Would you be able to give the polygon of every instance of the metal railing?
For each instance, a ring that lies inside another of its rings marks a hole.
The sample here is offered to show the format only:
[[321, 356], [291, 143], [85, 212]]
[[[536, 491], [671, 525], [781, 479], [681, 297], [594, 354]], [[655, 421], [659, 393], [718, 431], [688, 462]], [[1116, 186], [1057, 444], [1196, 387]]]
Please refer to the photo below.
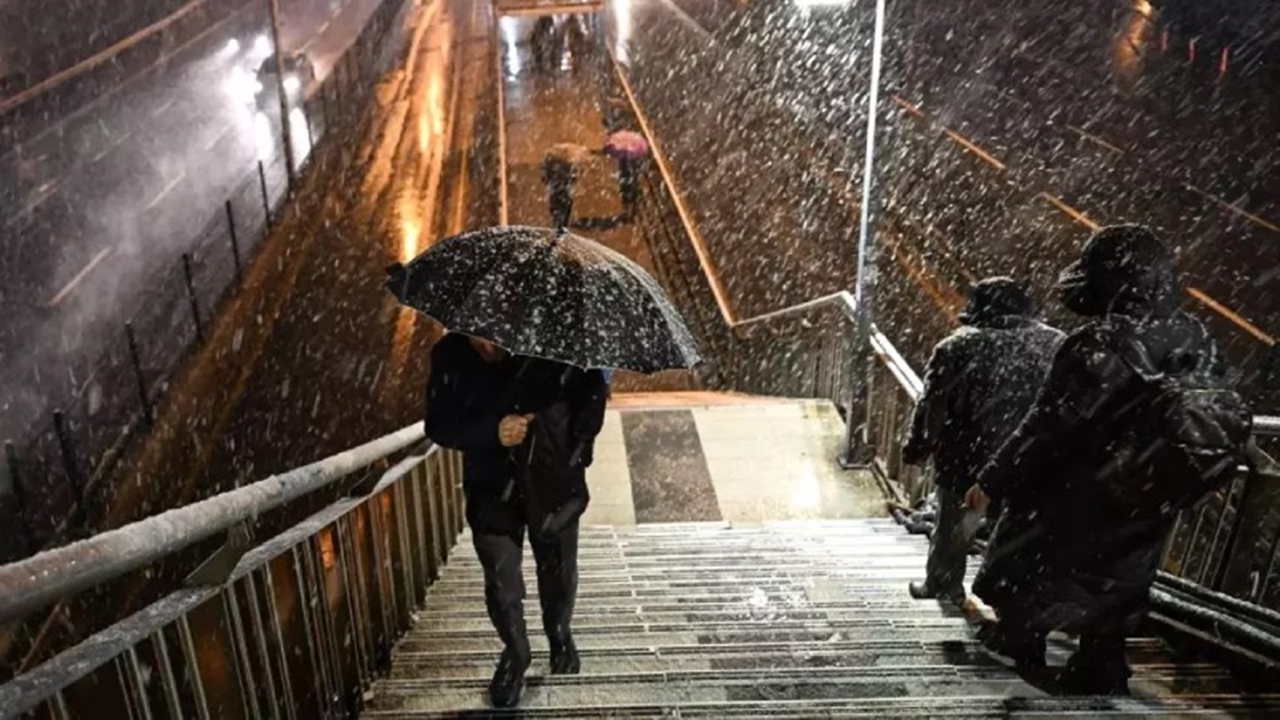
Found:
[[[156, 409], [166, 396], [172, 376], [186, 357], [204, 345], [217, 310], [240, 288], [246, 266], [288, 201], [290, 180], [283, 153], [278, 153], [245, 168], [243, 177], [227, 198], [212, 199], [207, 220], [186, 252], [175, 258], [168, 270], [153, 277], [137, 303], [138, 311], [105, 341], [95, 360], [72, 374], [87, 379], [79, 388], [49, 388], [49, 395], [62, 397], [48, 421], [30, 423], [33, 431], [23, 443], [6, 443], [0, 485], [12, 490], [0, 499], [0, 519], [17, 527], [0, 542], [0, 560], [14, 559], [92, 532], [100, 514], [115, 490], [109, 482], [117, 462], [154, 423]], [[300, 106], [303, 127], [294, 128], [292, 141], [301, 143], [295, 156], [300, 171], [309, 167], [318, 153], [342, 151], [341, 144], [324, 142], [331, 137], [342, 139], [364, 121], [362, 109], [384, 71], [382, 49], [396, 18], [411, 4], [408, 0], [387, 0], [372, 15], [357, 38]], [[266, 112], [278, 124], [279, 109]]]
[[[386, 672], [394, 642], [406, 631], [462, 530], [461, 455], [426, 444], [420, 423], [333, 457], [0, 569], [0, 623], [168, 557], [198, 540], [226, 533], [230, 540], [192, 575], [186, 585], [0, 687], [0, 718], [35, 712], [52, 717], [317, 718], [354, 716], [371, 682]], [[246, 522], [316, 492], [355, 481], [345, 495], [277, 536], [248, 549]], [[380, 474], [362, 481], [362, 472], [407, 450], [410, 454]]]

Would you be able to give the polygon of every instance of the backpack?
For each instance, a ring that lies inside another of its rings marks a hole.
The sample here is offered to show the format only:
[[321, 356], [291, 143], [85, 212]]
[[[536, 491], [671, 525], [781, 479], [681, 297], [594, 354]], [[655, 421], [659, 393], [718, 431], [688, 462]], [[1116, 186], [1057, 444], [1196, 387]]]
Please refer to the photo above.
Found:
[[1161, 369], [1151, 358], [1144, 344], [1134, 338], [1118, 354], [1133, 377], [1112, 417], [1107, 440], [1107, 457], [1099, 477], [1114, 499], [1135, 517], [1170, 516], [1187, 508], [1230, 481], [1244, 460], [1245, 448], [1252, 431], [1252, 413], [1230, 379], [1213, 369], [1215, 348], [1207, 341], [1207, 353], [1178, 353]]

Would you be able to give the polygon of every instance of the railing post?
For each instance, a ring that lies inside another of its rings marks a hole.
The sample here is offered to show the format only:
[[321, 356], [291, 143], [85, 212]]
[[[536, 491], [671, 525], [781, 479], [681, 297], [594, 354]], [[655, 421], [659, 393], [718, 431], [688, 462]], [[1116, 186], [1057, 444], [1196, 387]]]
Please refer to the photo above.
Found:
[[140, 400], [142, 405], [144, 417], [147, 426], [151, 427], [154, 423], [153, 409], [147, 391], [145, 377], [141, 364], [135, 332], [131, 322], [125, 322], [125, 330], [128, 349]]
[[260, 183], [260, 188], [265, 220], [266, 229], [268, 233], [272, 230], [273, 224], [271, 213], [268, 189], [263, 161], [259, 159], [257, 164]]
[[235, 269], [238, 283], [242, 280], [242, 266], [237, 231], [232, 201], [229, 197], [225, 202], [225, 210], [228, 226], [229, 236]]
[[60, 410], [55, 410], [53, 416], [56, 438], [59, 446], [60, 454], [69, 483], [76, 509], [72, 514], [72, 526], [78, 530], [88, 530], [87, 521], [88, 511], [85, 498], [83, 477], [76, 459], [67, 428], [64, 413]]
[[315, 135], [312, 126], [311, 117], [304, 103], [303, 112], [303, 118], [308, 140], [307, 156], [309, 157], [314, 150], [315, 144]]
[[23, 535], [23, 551], [29, 550], [33, 546], [34, 538], [31, 528], [26, 516], [26, 499], [21, 477], [21, 470], [15, 447], [11, 441], [5, 441], [5, 457], [9, 475], [11, 490], [17, 507], [16, 511]]
[[189, 299], [189, 302], [196, 331], [197, 339], [202, 345], [204, 341], [204, 335], [202, 321], [200, 315], [198, 303], [198, 299], [194, 285], [194, 278], [190, 255], [187, 253], [183, 253], [182, 258], [184, 277]]
[[276, 87], [278, 95], [281, 115], [282, 143], [287, 175], [288, 185], [291, 190], [295, 181], [296, 166], [292, 143], [290, 112], [288, 93], [285, 88], [286, 81], [284, 51], [280, 40], [281, 26], [280, 0], [267, 0], [271, 19], [271, 29], [275, 54], [277, 77]]

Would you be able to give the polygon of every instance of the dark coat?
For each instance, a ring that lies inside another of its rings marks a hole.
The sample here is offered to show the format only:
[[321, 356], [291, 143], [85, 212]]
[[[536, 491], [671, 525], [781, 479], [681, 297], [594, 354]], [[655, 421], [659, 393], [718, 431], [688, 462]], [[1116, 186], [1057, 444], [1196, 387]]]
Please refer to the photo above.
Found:
[[[594, 440], [602, 426], [608, 390], [602, 373], [535, 358], [508, 356], [495, 363], [486, 362], [472, 347], [464, 335], [450, 333], [433, 347], [426, 416], [426, 435], [438, 444], [464, 452], [463, 481], [468, 500], [468, 519], [476, 531], [513, 532], [524, 523], [536, 529], [566, 523], [584, 512], [589, 497], [585, 481], [585, 470], [592, 463]], [[506, 448], [500, 444], [497, 431], [502, 417], [514, 414], [536, 414], [525, 442], [520, 448]]]
[[[964, 320], [968, 323], [937, 344], [926, 370], [923, 394], [916, 407], [908, 439], [904, 448], [904, 461], [916, 465], [932, 457], [938, 485], [961, 494], [975, 482], [977, 474], [1024, 417], [1038, 394], [1054, 352], [1064, 334], [1024, 314], [1031, 308], [1002, 307], [989, 301], [979, 285]], [[1004, 314], [1013, 309], [1021, 314]]]
[[1201, 323], [1178, 310], [1180, 292], [1167, 251], [1151, 236], [1131, 227], [1101, 230], [1087, 245], [1082, 261], [1065, 271], [1059, 286], [1068, 309], [1094, 319], [1065, 340], [1056, 354], [1041, 393], [1030, 413], [979, 476], [979, 483], [992, 498], [1006, 505], [973, 590], [1003, 614], [1017, 614], [1041, 629], [1075, 632], [1102, 624], [1131, 626], [1141, 619], [1171, 518], [1143, 511], [1141, 521], [1133, 519], [1138, 508], [1120, 507], [1097, 478], [1107, 456], [1105, 407], [1134, 383], [1134, 374], [1120, 357], [1129, 342], [1141, 343], [1158, 364], [1187, 353], [1220, 368], [1217, 351]]

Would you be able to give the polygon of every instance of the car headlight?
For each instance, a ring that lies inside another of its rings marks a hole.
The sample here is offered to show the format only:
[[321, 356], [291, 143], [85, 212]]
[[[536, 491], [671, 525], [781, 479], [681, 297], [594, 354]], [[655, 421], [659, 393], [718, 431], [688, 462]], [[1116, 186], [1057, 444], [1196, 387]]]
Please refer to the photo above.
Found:
[[286, 76], [283, 82], [283, 86], [286, 92], [291, 94], [296, 93], [301, 89], [301, 81], [296, 76], [290, 75], [291, 76]]

